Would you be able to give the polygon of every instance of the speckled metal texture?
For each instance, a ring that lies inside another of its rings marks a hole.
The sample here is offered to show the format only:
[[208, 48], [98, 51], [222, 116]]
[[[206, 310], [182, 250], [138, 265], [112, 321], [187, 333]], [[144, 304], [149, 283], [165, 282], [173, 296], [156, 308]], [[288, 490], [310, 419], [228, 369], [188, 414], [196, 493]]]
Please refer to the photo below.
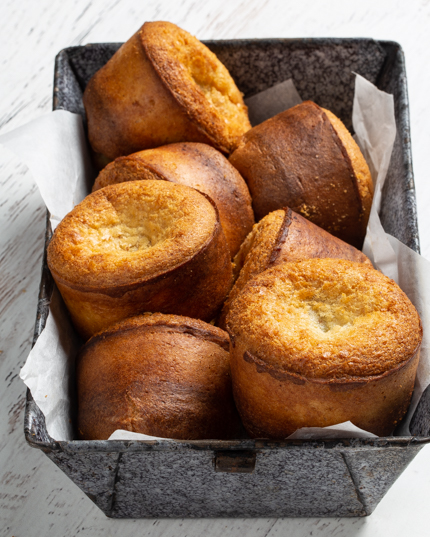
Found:
[[[258, 440], [173, 442], [169, 441], [83, 441], [55, 442], [47, 434], [44, 417], [28, 392], [24, 434], [31, 445], [44, 451], [108, 516], [122, 518], [181, 517], [295, 517], [302, 516], [333, 517], [369, 515], [393, 483], [426, 442], [430, 441], [430, 392], [428, 388], [421, 399], [411, 424], [412, 437], [393, 437], [363, 440], [313, 441], [266, 441]], [[207, 43], [228, 68], [246, 97], [291, 77], [303, 99], [311, 99], [334, 112], [350, 127], [354, 79], [352, 72], [359, 73], [382, 89], [394, 95], [398, 132], [383, 197], [381, 216], [384, 228], [414, 250], [419, 251], [410, 142], [408, 100], [403, 52], [398, 44], [367, 39], [275, 39], [269, 40], [214, 41]], [[64, 109], [81, 114], [85, 122], [82, 92], [93, 73], [105, 63], [121, 45], [115, 44], [100, 44], [64, 49], [57, 57], [55, 74], [54, 109]], [[53, 282], [44, 260], [35, 333], [35, 341], [45, 324]], [[51, 236], [47, 225], [47, 242]]]

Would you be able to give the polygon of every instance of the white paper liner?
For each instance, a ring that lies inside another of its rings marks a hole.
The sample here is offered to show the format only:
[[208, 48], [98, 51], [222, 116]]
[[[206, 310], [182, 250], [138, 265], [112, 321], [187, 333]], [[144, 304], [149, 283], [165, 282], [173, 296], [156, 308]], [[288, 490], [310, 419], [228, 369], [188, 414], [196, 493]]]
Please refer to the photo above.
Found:
[[405, 436], [410, 436], [409, 424], [423, 392], [430, 383], [430, 332], [428, 329], [430, 325], [430, 262], [406, 246], [393, 236], [386, 234], [389, 242], [396, 256], [398, 273], [398, 284], [409, 298], [416, 308], [420, 316], [423, 328], [423, 337], [420, 352], [420, 359], [418, 367], [414, 391], [408, 411], [397, 432], [398, 435]]
[[119, 429], [110, 435], [109, 440], [146, 440], [150, 441], [167, 440], [174, 442], [177, 442], [178, 440], [169, 439], [147, 435], [141, 433], [137, 433], [125, 430]]
[[56, 440], [73, 439], [73, 432], [71, 420], [72, 411], [71, 396], [74, 390], [73, 384], [74, 380], [75, 358], [82, 343], [76, 334], [69, 320], [66, 308], [57, 288], [55, 287], [50, 304], [50, 311], [45, 328], [39, 337], [20, 373], [20, 377], [30, 390], [35, 401], [44, 414], [48, 433]]
[[347, 421], [340, 424], [324, 427], [326, 428], [310, 427], [305, 427], [298, 430], [286, 438], [289, 440], [298, 439], [317, 440], [323, 438], [327, 440], [331, 439], [348, 438], [377, 438], [377, 435], [364, 430], [356, 426], [349, 421]]
[[[375, 199], [372, 209], [364, 248], [365, 252], [382, 272], [397, 281], [417, 308], [424, 326], [424, 337], [414, 396], [407, 417], [403, 424], [401, 434], [409, 435], [409, 422], [422, 393], [430, 381], [430, 355], [426, 329], [430, 320], [425, 303], [430, 303], [430, 263], [401, 243], [383, 231], [379, 218], [380, 195], [387, 171], [395, 136], [395, 126], [393, 98], [376, 88], [362, 77], [357, 76], [354, 102], [353, 123], [359, 143], [372, 171], [375, 182]], [[15, 152], [28, 166], [40, 190], [48, 209], [52, 215], [52, 228], [90, 191], [93, 175], [80, 116], [64, 111], [56, 111], [0, 137], [0, 142]], [[70, 372], [77, 352], [77, 339], [58, 297], [55, 293], [52, 298], [50, 312], [45, 329], [34, 346], [20, 375], [31, 391], [34, 399], [46, 418], [48, 434], [57, 441], [73, 439], [70, 423], [70, 411], [71, 389]], [[349, 422], [324, 428], [308, 428], [297, 431], [288, 438], [318, 438], [373, 437], [371, 433], [359, 430]], [[267, 90], [248, 103], [252, 112], [254, 105], [258, 107], [260, 115], [265, 106], [274, 110], [271, 96], [279, 91]], [[123, 439], [158, 439], [135, 433], [116, 431], [110, 438]], [[297, 93], [295, 89], [281, 101], [297, 104]], [[289, 83], [280, 84], [287, 90], [293, 86]]]
[[[286, 438], [287, 440], [298, 439], [303, 439], [316, 440], [321, 439], [321, 431], [323, 431], [324, 439], [355, 438], [377, 438], [377, 435], [359, 428], [349, 421], [343, 423], [323, 428], [311, 427], [301, 428]], [[124, 430], [116, 430], [109, 438], [109, 440], [168, 440], [177, 442], [180, 440], [174, 440], [151, 436]]]
[[45, 203], [51, 215], [51, 225], [53, 231], [57, 225], [91, 190], [94, 177], [81, 117], [63, 110], [57, 110], [32, 121], [25, 125], [0, 136], [0, 143], [18, 155], [30, 170]]
[[369, 82], [361, 76], [356, 75], [356, 88], [354, 97], [352, 121], [358, 144], [370, 168], [374, 182], [374, 197], [368, 224], [367, 232], [362, 251], [371, 259], [375, 267], [398, 283], [398, 277], [396, 256], [383, 229], [379, 218], [382, 190], [385, 180], [396, 135], [396, 130], [394, 110], [394, 100], [392, 96], [378, 90]]
[[245, 103], [248, 107], [249, 118], [252, 126], [255, 126], [276, 115], [302, 102], [301, 98], [296, 89], [292, 80], [290, 79], [278, 84], [245, 100]]

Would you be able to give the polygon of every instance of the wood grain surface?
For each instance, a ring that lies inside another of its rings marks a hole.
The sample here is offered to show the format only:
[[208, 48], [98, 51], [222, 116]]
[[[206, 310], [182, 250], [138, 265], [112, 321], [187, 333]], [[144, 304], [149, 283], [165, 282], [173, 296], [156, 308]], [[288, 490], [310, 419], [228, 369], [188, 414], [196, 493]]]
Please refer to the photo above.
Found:
[[[17, 376], [31, 347], [41, 264], [46, 209], [26, 167], [10, 152], [0, 146], [0, 384], [0, 536], [15, 537], [135, 536], [142, 535], [154, 537], [201, 536], [212, 537], [224, 535], [257, 537], [295, 535], [382, 537], [406, 535], [424, 536], [429, 534], [428, 512], [430, 493], [430, 447], [425, 447], [391, 489], [371, 517], [364, 519], [290, 519], [110, 520], [60, 471], [42, 453], [27, 446], [23, 433], [23, 414], [26, 389]], [[430, 47], [430, 2], [426, 0], [397, 1], [385, 0], [339, 1], [293, 0], [208, 0], [204, 3], [193, 0], [138, 2], [130, 0], [1, 0], [0, 8], [0, 133], [13, 129], [51, 110], [54, 57], [62, 48], [94, 42], [117, 42], [126, 40], [145, 20], [170, 20], [203, 39], [266, 37], [371, 37], [401, 42], [405, 52], [411, 108], [412, 142], [422, 254], [430, 260], [430, 186], [427, 161], [430, 144], [430, 110], [428, 106]]]

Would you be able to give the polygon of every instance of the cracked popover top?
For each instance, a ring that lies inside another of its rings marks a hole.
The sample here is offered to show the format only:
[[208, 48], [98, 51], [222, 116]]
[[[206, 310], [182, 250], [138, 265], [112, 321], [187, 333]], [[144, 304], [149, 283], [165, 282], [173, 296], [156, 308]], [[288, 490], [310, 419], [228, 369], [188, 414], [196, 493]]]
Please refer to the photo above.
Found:
[[321, 379], [341, 379], [364, 378], [381, 375], [402, 365], [414, 355], [422, 339], [422, 329], [417, 311], [405, 294], [395, 282], [376, 270], [364, 264], [338, 259], [312, 259], [306, 261], [282, 264], [264, 272], [249, 282], [232, 304], [227, 320], [227, 328], [234, 343], [254, 356], [257, 362], [272, 369], [308, 378]]
[[164, 181], [134, 181], [109, 186], [90, 194], [66, 216], [58, 226], [48, 248], [48, 264], [57, 281], [86, 288], [114, 287], [128, 285], [161, 275], [188, 261], [210, 241], [219, 222], [217, 211], [213, 203], [206, 197], [192, 188]]

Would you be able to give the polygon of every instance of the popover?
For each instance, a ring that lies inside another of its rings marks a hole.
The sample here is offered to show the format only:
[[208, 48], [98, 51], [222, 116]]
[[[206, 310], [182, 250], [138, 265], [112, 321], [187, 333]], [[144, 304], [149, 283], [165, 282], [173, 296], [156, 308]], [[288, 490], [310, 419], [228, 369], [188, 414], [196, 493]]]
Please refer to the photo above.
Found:
[[229, 335], [218, 328], [199, 320], [173, 315], [153, 314], [129, 318], [92, 337], [82, 349], [78, 358], [77, 373], [78, 407], [78, 430], [80, 438], [90, 440], [107, 439], [117, 428], [154, 436], [179, 439], [228, 439], [240, 436], [241, 423], [233, 400], [229, 361]]
[[214, 202], [203, 194], [189, 187], [165, 181], [133, 181], [105, 187], [89, 195], [66, 216], [58, 226], [48, 247], [48, 265], [79, 333], [86, 339], [95, 333], [126, 317], [147, 311], [185, 315], [210, 321], [221, 306], [232, 284], [232, 271], [229, 250], [219, 222], [219, 216]]
[[251, 199], [247, 185], [236, 169], [232, 166], [224, 156], [212, 147], [205, 144], [193, 143], [177, 143], [143, 151], [127, 156], [118, 158], [103, 169], [99, 174], [94, 184], [93, 191], [108, 185], [128, 181], [137, 180], [160, 179], [174, 182], [189, 186], [207, 194], [214, 200], [219, 211], [220, 221], [229, 246], [232, 258], [237, 252], [242, 242], [251, 230], [254, 223], [254, 217], [251, 205]]
[[145, 23], [90, 80], [84, 92], [83, 100], [87, 116], [89, 140], [94, 151], [111, 160], [141, 150], [180, 141], [202, 142], [213, 146], [228, 155], [237, 144], [239, 137], [251, 127], [241, 93], [226, 68], [209, 49], [193, 36], [172, 23], [159, 21]]
[[413, 305], [395, 282], [365, 264], [337, 259], [313, 259], [305, 261], [282, 264], [267, 270], [251, 280], [233, 302], [226, 321], [231, 340], [231, 362], [234, 396], [246, 430], [254, 437], [284, 438], [302, 427], [324, 427], [349, 420], [357, 426], [380, 436], [390, 434], [406, 412], [413, 390], [422, 334], [420, 319]]
[[327, 231], [358, 248], [362, 247], [373, 197], [373, 184], [369, 169], [356, 143], [341, 121], [330, 112], [310, 101], [306, 101], [267, 120], [246, 133], [229, 160], [238, 170], [247, 183], [251, 194], [256, 221], [277, 209], [287, 206]]
[[225, 319], [232, 302], [249, 280], [269, 268], [287, 262], [299, 261], [314, 258], [340, 258], [367, 264], [372, 267], [371, 263], [367, 256], [352, 246], [335, 237], [288, 208], [284, 208], [270, 213], [254, 226], [252, 232], [247, 236], [234, 260], [234, 269], [235, 283], [224, 305], [219, 324], [222, 329], [225, 325]]

